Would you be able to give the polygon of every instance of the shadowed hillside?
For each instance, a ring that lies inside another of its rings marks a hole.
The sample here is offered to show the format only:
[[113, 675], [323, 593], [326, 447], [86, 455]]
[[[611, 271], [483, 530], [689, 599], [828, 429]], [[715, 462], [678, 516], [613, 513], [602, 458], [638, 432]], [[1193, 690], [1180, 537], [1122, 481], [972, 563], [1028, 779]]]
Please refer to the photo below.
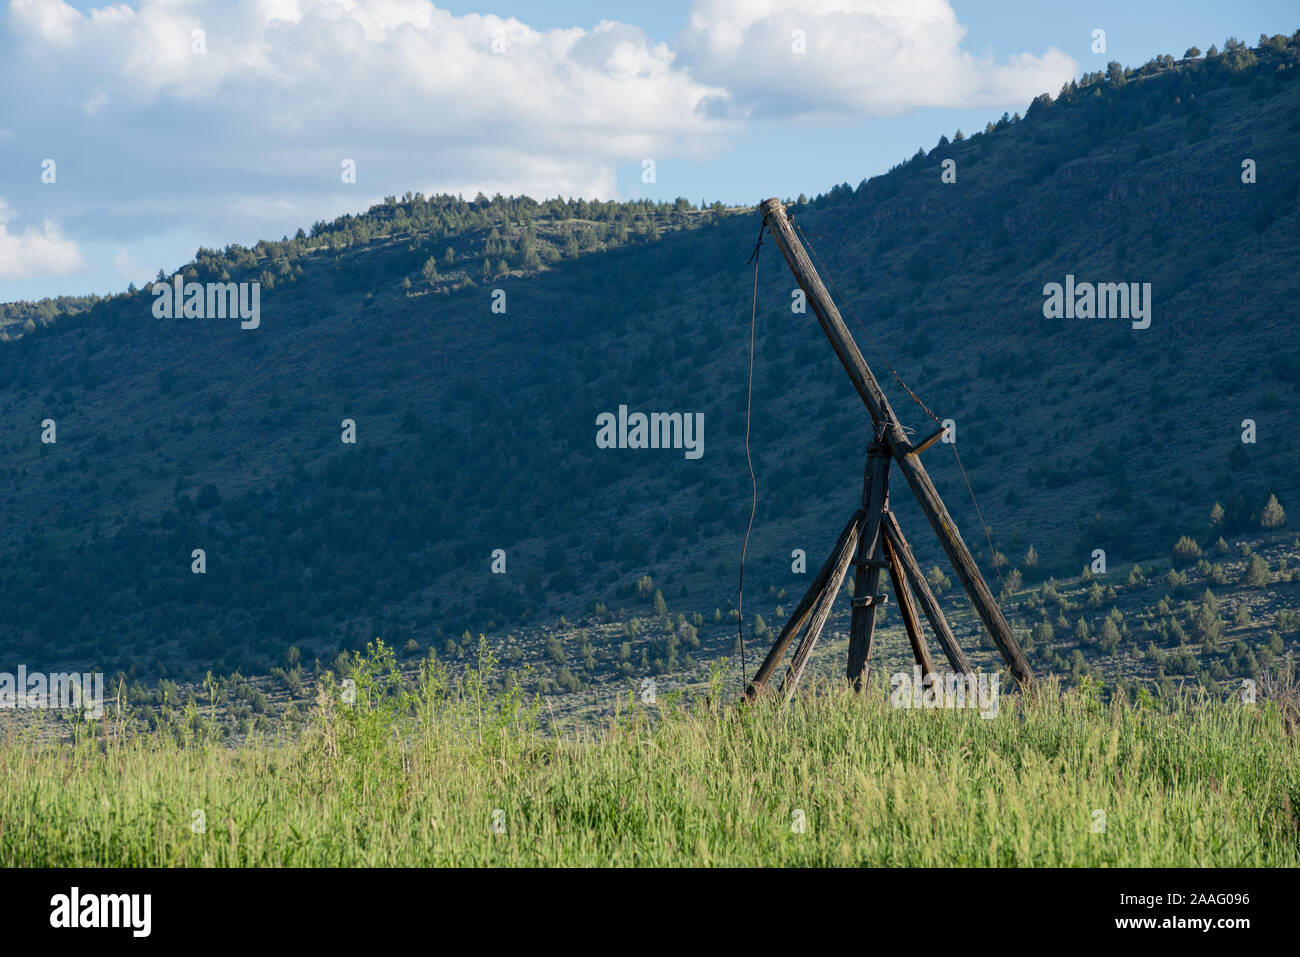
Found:
[[[189, 281], [261, 281], [261, 323], [251, 330], [234, 319], [154, 319], [149, 288], [115, 297], [0, 306], [0, 473], [7, 479], [0, 518], [0, 655], [9, 659], [170, 674], [280, 666], [293, 647], [325, 658], [374, 638], [441, 650], [466, 632], [653, 605], [656, 590], [671, 611], [719, 619], [735, 594], [736, 563], [751, 500], [744, 444], [755, 211], [689, 206], [407, 196], [279, 243], [204, 252], [182, 270]], [[891, 377], [876, 347], [937, 416], [957, 422], [957, 447], [1007, 573], [1076, 575], [1098, 548], [1115, 564], [1166, 556], [1181, 534], [1205, 541], [1257, 528], [1268, 496], [1295, 503], [1300, 449], [1289, 432], [1300, 375], [1295, 328], [1300, 242], [1300, 42], [1276, 39], [1256, 49], [1090, 77], [973, 136], [943, 141], [882, 176], [793, 205], [795, 220], [846, 302], [845, 317], [904, 422], [923, 437], [936, 426]], [[869, 420], [811, 314], [791, 313], [792, 279], [771, 242], [760, 251], [751, 445], [760, 497], [745, 579], [763, 613], [808, 580], [791, 572], [791, 550], [802, 547], [814, 572], [859, 496]], [[704, 452], [596, 448], [596, 417], [619, 409], [704, 413]], [[1044, 286], [1070, 275], [1080, 282], [1151, 283], [1151, 321], [1044, 318]], [[994, 563], [951, 449], [940, 444], [925, 454], [933, 477], [991, 580]], [[926, 568], [941, 558], [901, 482], [893, 503]], [[588, 653], [612, 664], [620, 653], [614, 642]], [[193, 549], [206, 550], [206, 575], [191, 574]], [[506, 550], [506, 574], [492, 574], [492, 550]], [[1242, 444], [1243, 419], [1256, 422], [1258, 442]], [[341, 442], [344, 419], [355, 421], [357, 443]], [[40, 441], [45, 419], [57, 424], [55, 444]], [[1254, 160], [1257, 182], [1242, 183], [1245, 159]], [[1040, 563], [1022, 568], [1031, 544]]]

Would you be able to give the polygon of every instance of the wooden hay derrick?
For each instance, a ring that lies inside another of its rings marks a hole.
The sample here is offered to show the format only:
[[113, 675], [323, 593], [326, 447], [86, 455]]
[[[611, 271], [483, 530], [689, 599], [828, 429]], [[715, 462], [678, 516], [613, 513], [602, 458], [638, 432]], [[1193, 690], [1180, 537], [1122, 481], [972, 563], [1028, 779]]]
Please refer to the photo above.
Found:
[[744, 691], [745, 703], [763, 694], [794, 640], [799, 639], [790, 665], [780, 684], [780, 694], [789, 697], [798, 683], [851, 566], [856, 570], [846, 674], [860, 693], [866, 689], [877, 607], [886, 599], [880, 592], [881, 572], [888, 572], [915, 658], [925, 674], [933, 673], [933, 664], [917, 614], [918, 604], [955, 672], [966, 675], [972, 671], [889, 506], [889, 475], [895, 463], [920, 505], [972, 603], [1019, 686], [1029, 688], [1035, 681], [1027, 660], [919, 457], [942, 436], [942, 430], [913, 446], [857, 346], [777, 198], [762, 202], [763, 224], [777, 242], [786, 261], [871, 416], [873, 431], [868, 447], [861, 508], [850, 518], [831, 552]]

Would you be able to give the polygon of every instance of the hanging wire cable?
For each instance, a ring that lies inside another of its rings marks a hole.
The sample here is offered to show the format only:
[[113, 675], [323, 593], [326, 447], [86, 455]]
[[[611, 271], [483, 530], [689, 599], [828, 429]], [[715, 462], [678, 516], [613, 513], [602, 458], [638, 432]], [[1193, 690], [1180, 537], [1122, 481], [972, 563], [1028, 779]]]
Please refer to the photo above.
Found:
[[738, 623], [738, 641], [740, 648], [742, 694], [748, 683], [747, 666], [743, 633], [743, 591], [744, 569], [748, 544], [756, 511], [757, 499], [756, 477], [754, 472], [750, 448], [750, 432], [752, 405], [752, 384], [753, 380], [758, 268], [758, 259], [766, 223], [765, 218], [760, 227], [758, 239], [750, 258], [754, 265], [749, 356], [749, 369], [747, 385], [745, 449], [752, 490], [751, 509], [742, 548], [739, 573], [737, 613]]

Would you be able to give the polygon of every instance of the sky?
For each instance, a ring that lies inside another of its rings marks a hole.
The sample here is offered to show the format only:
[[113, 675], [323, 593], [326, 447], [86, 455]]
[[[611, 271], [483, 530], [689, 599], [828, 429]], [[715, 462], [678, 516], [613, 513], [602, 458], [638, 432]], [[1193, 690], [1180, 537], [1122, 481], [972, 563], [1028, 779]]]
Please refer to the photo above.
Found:
[[[436, 4], [423, 0], [0, 0], [0, 133], [0, 301], [118, 291], [189, 262], [197, 248], [274, 239], [405, 192], [672, 199], [752, 205], [768, 196], [814, 195], [842, 182], [858, 184], [960, 128], [969, 132], [1112, 60], [1135, 67], [1160, 54], [1297, 30], [1300, 14], [1293, 2], [1065, 2], [1016, 0], [603, 0], [457, 0]], [[645, 160], [653, 160], [654, 182], [644, 182]], [[355, 182], [343, 181], [346, 162], [355, 164]], [[1097, 30], [1104, 31], [1105, 52], [1094, 51]]]

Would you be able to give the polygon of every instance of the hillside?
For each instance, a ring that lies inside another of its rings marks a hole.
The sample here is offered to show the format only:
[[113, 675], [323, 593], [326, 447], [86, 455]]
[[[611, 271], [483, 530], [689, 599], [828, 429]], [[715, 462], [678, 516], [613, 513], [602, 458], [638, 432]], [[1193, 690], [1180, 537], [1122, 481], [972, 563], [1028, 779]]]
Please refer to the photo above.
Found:
[[[730, 651], [725, 624], [750, 502], [744, 443], [755, 211], [662, 204], [408, 196], [256, 249], [203, 250], [182, 272], [192, 281], [261, 280], [261, 325], [243, 330], [237, 320], [154, 319], [149, 288], [115, 297], [0, 306], [0, 472], [7, 480], [0, 520], [0, 658], [153, 676], [269, 669], [362, 646], [370, 639], [457, 655], [469, 630], [496, 633], [559, 619], [610, 620], [622, 607], [647, 614], [656, 598], [691, 622], [683, 652], [706, 631], [709, 653]], [[1295, 504], [1300, 448], [1289, 433], [1300, 375], [1294, 328], [1300, 231], [1300, 41], [1275, 39], [1258, 48], [1093, 77], [975, 134], [922, 151], [887, 174], [793, 205], [795, 219], [861, 323], [848, 321], [905, 424], [926, 435], [934, 425], [890, 376], [875, 347], [939, 417], [957, 421], [958, 448], [1004, 567], [1033, 579], [1077, 574], [1103, 548], [1112, 567], [1166, 557], [1182, 534], [1207, 546], [1257, 530], [1268, 497]], [[746, 607], [775, 621], [808, 580], [791, 572], [791, 550], [803, 548], [814, 571], [858, 497], [869, 421], [812, 316], [790, 312], [792, 280], [770, 242], [761, 251], [751, 439], [760, 500], [746, 570]], [[596, 416], [619, 409], [704, 413], [704, 453], [597, 448]], [[1152, 284], [1150, 328], [1115, 319], [1045, 319], [1043, 286], [1066, 279]], [[991, 580], [994, 564], [951, 449], [935, 447], [926, 463]], [[906, 491], [893, 502], [927, 569], [941, 559]], [[630, 629], [631, 654], [675, 665], [676, 641]], [[618, 666], [622, 641], [590, 644], [588, 673]], [[206, 550], [207, 574], [190, 574], [192, 549]], [[41, 443], [43, 420], [57, 422], [57, 443]], [[492, 574], [493, 549], [506, 550], [506, 574]], [[340, 442], [344, 418], [355, 420], [357, 443]], [[1240, 441], [1245, 418], [1256, 421], [1257, 443]], [[1242, 160], [1254, 159], [1258, 181], [1242, 183]], [[956, 182], [940, 181], [946, 159], [955, 161]]]

